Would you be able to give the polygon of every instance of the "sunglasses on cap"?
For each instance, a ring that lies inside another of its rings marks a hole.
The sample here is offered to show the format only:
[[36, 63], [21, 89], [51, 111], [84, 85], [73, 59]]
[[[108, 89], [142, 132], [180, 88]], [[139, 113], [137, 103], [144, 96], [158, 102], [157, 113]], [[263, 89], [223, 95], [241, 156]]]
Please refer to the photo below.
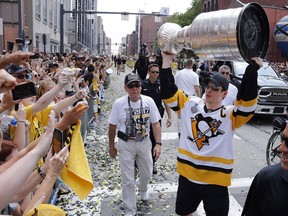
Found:
[[159, 71], [149, 71], [153, 74], [159, 74]]
[[30, 74], [24, 74], [26, 75], [20, 74], [16, 76], [13, 76], [19, 79], [22, 79], [26, 78], [27, 79], [31, 79], [31, 78]]
[[218, 92], [221, 88], [222, 87], [217, 87], [211, 84], [208, 84], [206, 87], [206, 89], [209, 89], [211, 87], [214, 92]]
[[284, 142], [286, 147], [288, 147], [288, 137], [284, 137], [286, 136], [282, 133], [284, 132], [280, 132], [281, 143]]
[[142, 85], [138, 82], [136, 82], [132, 83], [134, 82], [130, 83], [126, 86], [131, 89], [135, 87], [138, 88]]

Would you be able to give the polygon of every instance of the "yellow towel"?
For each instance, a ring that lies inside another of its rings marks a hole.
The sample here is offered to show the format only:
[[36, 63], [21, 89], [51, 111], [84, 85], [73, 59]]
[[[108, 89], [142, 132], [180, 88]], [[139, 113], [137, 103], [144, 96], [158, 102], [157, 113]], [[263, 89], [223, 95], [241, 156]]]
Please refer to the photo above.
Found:
[[66, 214], [62, 209], [53, 205], [49, 204], [39, 204], [39, 205], [29, 211], [26, 215], [27, 216], [35, 216], [33, 215], [42, 216], [65, 216]]
[[93, 87], [93, 91], [94, 91], [98, 92], [99, 88], [98, 81], [99, 83], [99, 78], [98, 74], [94, 76], [92, 82]]
[[80, 132], [81, 122], [79, 121], [75, 126], [74, 130], [72, 134], [71, 141], [69, 158], [66, 164], [61, 172], [61, 177], [64, 182], [76, 193], [78, 197], [82, 200], [89, 194], [94, 187], [90, 170], [85, 151], [84, 146]]

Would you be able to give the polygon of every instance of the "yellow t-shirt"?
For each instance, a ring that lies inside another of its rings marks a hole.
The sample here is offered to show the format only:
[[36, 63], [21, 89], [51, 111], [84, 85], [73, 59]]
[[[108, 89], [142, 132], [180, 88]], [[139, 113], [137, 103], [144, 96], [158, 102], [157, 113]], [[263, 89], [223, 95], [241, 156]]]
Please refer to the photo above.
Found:
[[172, 62], [171, 64], [171, 68], [175, 70], [177, 69], [178, 65], [178, 63], [176, 62]]
[[[39, 137], [45, 132], [44, 127], [48, 124], [49, 120], [49, 116], [50, 112], [53, 108], [53, 104], [48, 106], [44, 109], [34, 115], [32, 115], [32, 106], [34, 105], [30, 105], [26, 107], [24, 107], [24, 111], [26, 112], [26, 120], [28, 120], [30, 124], [29, 131], [29, 143], [30, 143]], [[15, 127], [11, 127], [10, 133], [10, 137], [13, 138], [15, 134]]]
[[93, 86], [93, 91], [94, 91], [98, 92], [99, 90], [99, 84], [98, 86], [99, 80], [99, 74], [96, 74], [93, 78], [92, 82]]

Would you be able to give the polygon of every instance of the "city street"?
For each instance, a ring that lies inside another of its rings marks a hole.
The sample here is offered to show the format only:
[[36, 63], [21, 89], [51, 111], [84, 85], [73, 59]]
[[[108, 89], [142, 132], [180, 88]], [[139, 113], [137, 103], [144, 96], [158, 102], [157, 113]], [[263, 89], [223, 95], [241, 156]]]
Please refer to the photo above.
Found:
[[[132, 70], [130, 69], [120, 75], [116, 75], [116, 69], [113, 68], [114, 72], [111, 77], [112, 80], [109, 88], [106, 93], [106, 101], [102, 108], [102, 114], [98, 116], [95, 126], [88, 131], [87, 141], [85, 146], [94, 182], [94, 189], [85, 200], [80, 201], [73, 192], [67, 195], [60, 196], [58, 200], [58, 205], [65, 209], [68, 215], [89, 215], [118, 216], [122, 215], [121, 188], [119, 160], [112, 160], [109, 155], [108, 150], [108, 140], [107, 136], [108, 130], [108, 119], [112, 104], [115, 99], [125, 94], [123, 81], [126, 74]], [[268, 139], [272, 132], [271, 121], [272, 117], [255, 117], [249, 123], [236, 131], [233, 141], [235, 152], [235, 162], [232, 185], [229, 189], [230, 195], [230, 210], [229, 215], [234, 216], [241, 215], [242, 208], [250, 185], [253, 178], [258, 171], [266, 165], [265, 156], [265, 150]], [[177, 186], [176, 155], [178, 142], [177, 125], [177, 117], [173, 112], [173, 123], [170, 129], [163, 126], [162, 143], [162, 154], [157, 164], [158, 173], [154, 175], [149, 187], [149, 203], [143, 204], [139, 197], [137, 202], [138, 210], [137, 215], [176, 215], [174, 211]], [[200, 206], [197, 211], [197, 215], [205, 215], [203, 208]], [[163, 120], [163, 125], [165, 125], [166, 119], [166, 115]]]

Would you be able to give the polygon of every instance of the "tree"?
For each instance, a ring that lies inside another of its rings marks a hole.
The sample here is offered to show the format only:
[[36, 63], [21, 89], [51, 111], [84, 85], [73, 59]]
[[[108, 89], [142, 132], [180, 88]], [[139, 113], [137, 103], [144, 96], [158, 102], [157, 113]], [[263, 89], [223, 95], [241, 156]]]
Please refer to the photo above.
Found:
[[[192, 0], [191, 3], [191, 8], [190, 8], [184, 13], [174, 13], [168, 20], [168, 22], [176, 23], [182, 27], [187, 26], [189, 26], [192, 22], [201, 12], [201, 0]], [[182, 57], [185, 55], [190, 58], [190, 57], [197, 58], [197, 57], [193, 51], [191, 50], [187, 50], [183, 49], [180, 53], [180, 57]]]
[[192, 0], [191, 4], [191, 8], [190, 8], [184, 13], [176, 13], [171, 16], [168, 20], [169, 22], [176, 23], [182, 27], [187, 26], [189, 26], [192, 22], [201, 12], [201, 1], [199, 0]]

